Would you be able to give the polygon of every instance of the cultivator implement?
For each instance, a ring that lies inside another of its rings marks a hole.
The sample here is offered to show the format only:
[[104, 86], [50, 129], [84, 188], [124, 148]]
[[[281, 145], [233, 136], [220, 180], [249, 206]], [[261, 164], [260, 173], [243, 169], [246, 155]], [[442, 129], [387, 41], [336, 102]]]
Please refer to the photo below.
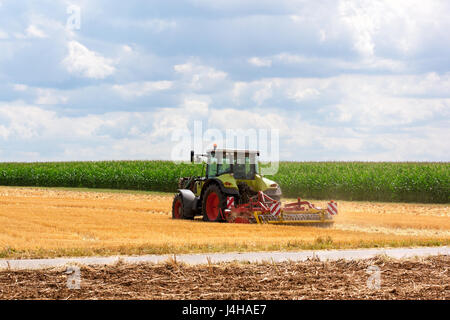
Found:
[[328, 202], [326, 210], [318, 207], [307, 201], [302, 201], [299, 197], [297, 202], [289, 203], [283, 205], [280, 201], [275, 200], [260, 191], [256, 196], [252, 197], [248, 203], [235, 206], [234, 197], [227, 197], [227, 207], [224, 211], [226, 221], [231, 223], [284, 224], [329, 224], [333, 223], [333, 216], [338, 214], [337, 203], [333, 201]]

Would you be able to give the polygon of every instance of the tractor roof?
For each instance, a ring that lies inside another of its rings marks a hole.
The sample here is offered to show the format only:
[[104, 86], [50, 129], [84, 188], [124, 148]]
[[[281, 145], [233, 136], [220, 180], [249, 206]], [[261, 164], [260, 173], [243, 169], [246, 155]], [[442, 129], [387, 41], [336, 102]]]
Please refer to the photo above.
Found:
[[255, 154], [259, 155], [260, 152], [258, 150], [254, 150], [236, 149], [211, 149], [207, 150], [207, 152], [209, 155], [210, 153], [215, 151], [217, 153], [241, 153]]

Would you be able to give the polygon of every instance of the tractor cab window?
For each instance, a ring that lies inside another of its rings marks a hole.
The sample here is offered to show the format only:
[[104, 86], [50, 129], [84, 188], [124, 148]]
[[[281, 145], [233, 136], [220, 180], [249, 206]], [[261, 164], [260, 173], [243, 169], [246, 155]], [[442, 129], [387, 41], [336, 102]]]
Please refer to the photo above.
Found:
[[221, 159], [219, 159], [217, 167], [218, 167], [217, 171], [217, 175], [221, 175], [227, 173], [231, 173], [231, 162], [229, 158], [228, 157], [224, 157]]
[[209, 177], [213, 177], [217, 176], [218, 170], [218, 161], [215, 155], [211, 155], [208, 162], [207, 169], [207, 176]]
[[249, 180], [253, 180], [257, 171], [257, 163], [256, 158], [254, 154], [250, 154], [246, 153], [248, 154], [237, 154], [233, 170], [234, 176], [237, 179]]

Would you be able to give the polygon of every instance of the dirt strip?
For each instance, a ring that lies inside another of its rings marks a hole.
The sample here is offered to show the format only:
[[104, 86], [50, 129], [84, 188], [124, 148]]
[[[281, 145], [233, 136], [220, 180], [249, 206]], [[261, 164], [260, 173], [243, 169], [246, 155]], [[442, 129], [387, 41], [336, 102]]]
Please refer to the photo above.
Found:
[[[162, 264], [128, 264], [120, 263], [108, 266], [80, 267], [80, 289], [69, 289], [67, 280], [73, 280], [65, 268], [38, 270], [0, 271], [0, 299], [446, 299], [450, 299], [450, 255], [424, 258], [411, 258], [407, 260], [395, 260], [385, 257], [378, 257], [373, 259], [349, 261], [341, 260], [324, 262], [316, 261], [248, 264], [240, 263], [229, 263], [189, 266], [173, 261]], [[76, 282], [69, 282], [72, 288]]]

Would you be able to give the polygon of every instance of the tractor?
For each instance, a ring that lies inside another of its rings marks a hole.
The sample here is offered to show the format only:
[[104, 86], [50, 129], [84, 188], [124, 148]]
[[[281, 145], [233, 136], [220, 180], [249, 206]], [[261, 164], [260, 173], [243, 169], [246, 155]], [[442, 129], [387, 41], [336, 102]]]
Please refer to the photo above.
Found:
[[191, 160], [193, 164], [195, 159], [206, 158], [203, 168], [204, 175], [199, 177], [184, 177], [179, 179], [178, 186], [178, 192], [174, 198], [172, 208], [172, 219], [193, 219], [197, 216], [202, 216], [204, 221], [213, 222], [259, 223], [289, 224], [306, 223], [332, 223], [332, 216], [337, 213], [337, 204], [333, 201], [329, 203], [327, 209], [318, 208], [307, 201], [302, 201], [299, 197], [297, 202], [292, 203], [282, 206], [281, 201], [282, 192], [279, 184], [261, 175], [259, 164], [260, 151], [228, 149], [217, 149], [216, 144], [213, 149], [209, 150], [204, 154], [197, 155], [191, 150]]

